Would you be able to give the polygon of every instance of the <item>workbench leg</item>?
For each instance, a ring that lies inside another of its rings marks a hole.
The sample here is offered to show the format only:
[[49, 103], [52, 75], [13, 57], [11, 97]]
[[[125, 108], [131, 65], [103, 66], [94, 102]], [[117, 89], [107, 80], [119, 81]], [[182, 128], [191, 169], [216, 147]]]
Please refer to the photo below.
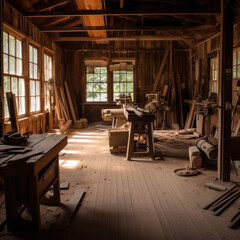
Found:
[[7, 223], [7, 227], [9, 231], [15, 230], [14, 229], [14, 223], [16, 220], [18, 216], [18, 208], [16, 190], [17, 192], [16, 179], [15, 177], [4, 177], [5, 189], [6, 210]]
[[59, 155], [57, 155], [57, 176], [58, 174], [57, 180], [53, 186], [53, 193], [54, 201], [57, 205], [61, 203], [60, 194], [60, 185], [59, 170]]
[[133, 154], [134, 140], [135, 127], [135, 123], [131, 122], [129, 122], [129, 131], [128, 140], [127, 149], [126, 160], [131, 160], [132, 154]]
[[40, 209], [40, 205], [38, 193], [38, 176], [30, 176], [29, 178], [28, 176], [29, 192], [29, 207], [31, 212], [32, 220], [33, 229], [39, 231], [41, 227]]
[[154, 143], [153, 128], [153, 122], [148, 122], [147, 124], [148, 138], [148, 142], [149, 154], [152, 159], [156, 158], [155, 157], [155, 150]]

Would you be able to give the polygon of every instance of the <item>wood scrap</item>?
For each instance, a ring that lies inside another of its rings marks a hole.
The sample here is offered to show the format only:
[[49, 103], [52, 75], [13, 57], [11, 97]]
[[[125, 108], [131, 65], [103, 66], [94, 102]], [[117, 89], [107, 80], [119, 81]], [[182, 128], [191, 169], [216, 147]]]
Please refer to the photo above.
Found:
[[210, 182], [208, 183], [207, 183], [204, 185], [210, 189], [216, 190], [219, 191], [224, 191], [228, 188], [224, 186], [222, 186], [222, 185]]
[[72, 119], [74, 124], [77, 124], [77, 120], [76, 115], [74, 110], [72, 101], [69, 90], [67, 82], [65, 81], [64, 83], [67, 96], [68, 102], [70, 108], [71, 116], [72, 114]]
[[6, 95], [7, 95], [7, 99], [9, 112], [10, 118], [12, 129], [12, 131], [17, 132], [19, 132], [19, 130], [18, 115], [17, 108], [15, 94], [14, 94], [11, 92], [7, 92]]

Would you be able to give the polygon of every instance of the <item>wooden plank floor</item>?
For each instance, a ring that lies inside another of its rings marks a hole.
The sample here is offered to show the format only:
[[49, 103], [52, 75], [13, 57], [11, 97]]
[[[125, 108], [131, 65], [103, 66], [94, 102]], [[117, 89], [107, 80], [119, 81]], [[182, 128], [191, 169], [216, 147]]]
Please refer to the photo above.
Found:
[[[240, 206], [240, 201], [235, 203], [231, 208], [219, 217], [214, 216], [210, 210], [204, 210], [200, 208], [221, 194], [213, 190], [206, 189], [203, 184], [215, 180], [217, 172], [208, 170], [204, 171], [198, 176], [185, 178], [176, 176], [173, 172], [174, 169], [188, 165], [188, 159], [165, 158], [157, 162], [146, 158], [139, 158], [132, 161], [126, 161], [123, 154], [113, 155], [109, 153], [107, 126], [93, 125], [85, 129], [69, 131], [68, 145], [62, 152], [60, 158], [60, 171], [61, 181], [70, 182], [70, 189], [61, 192], [62, 202], [66, 203], [77, 189], [84, 189], [86, 194], [72, 224], [66, 228], [60, 228], [55, 231], [45, 230], [31, 237], [31, 239], [105, 239], [147, 239], [152, 240], [177, 239], [181, 240], [210, 239], [240, 239], [240, 229], [232, 230], [227, 227], [230, 219]], [[47, 218], [45, 215], [42, 220], [44, 226]], [[7, 237], [1, 239], [16, 239]]]

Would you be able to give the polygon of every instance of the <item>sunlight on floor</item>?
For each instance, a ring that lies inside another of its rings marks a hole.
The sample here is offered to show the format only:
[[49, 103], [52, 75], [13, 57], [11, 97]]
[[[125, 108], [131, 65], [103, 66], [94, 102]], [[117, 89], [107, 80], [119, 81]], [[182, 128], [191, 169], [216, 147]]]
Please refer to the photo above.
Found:
[[73, 169], [77, 168], [80, 162], [79, 160], [59, 160], [59, 165], [64, 168]]

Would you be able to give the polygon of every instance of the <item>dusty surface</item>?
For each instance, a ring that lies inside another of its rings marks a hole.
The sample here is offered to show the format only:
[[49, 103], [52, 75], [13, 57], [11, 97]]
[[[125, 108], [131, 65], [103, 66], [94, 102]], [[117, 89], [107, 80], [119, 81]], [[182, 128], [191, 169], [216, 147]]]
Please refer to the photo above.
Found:
[[[174, 169], [187, 166], [188, 158], [176, 158], [164, 157], [164, 160], [154, 161], [147, 158], [139, 158], [129, 161], [125, 161], [125, 154], [110, 155], [108, 148], [107, 127], [95, 124], [86, 129], [69, 131], [68, 145], [60, 154], [60, 172], [61, 182], [65, 181], [70, 183], [70, 189], [61, 191], [62, 204], [67, 204], [74, 193], [79, 189], [85, 190], [86, 194], [76, 215], [71, 224], [66, 225], [62, 223], [66, 211], [63, 206], [57, 207], [41, 206], [42, 232], [33, 234], [25, 231], [13, 235], [4, 230], [0, 236], [2, 240], [29, 239], [127, 239], [226, 239], [240, 239], [240, 229], [232, 230], [227, 227], [230, 219], [240, 206], [240, 201], [236, 201], [232, 207], [218, 217], [214, 216], [210, 210], [204, 210], [200, 208], [221, 194], [204, 186], [205, 182], [216, 182], [217, 171], [211, 170], [205, 170], [198, 176], [185, 178], [177, 176], [173, 173]], [[0, 210], [2, 220], [4, 214], [4, 203]], [[236, 181], [240, 180], [235, 177]]]

